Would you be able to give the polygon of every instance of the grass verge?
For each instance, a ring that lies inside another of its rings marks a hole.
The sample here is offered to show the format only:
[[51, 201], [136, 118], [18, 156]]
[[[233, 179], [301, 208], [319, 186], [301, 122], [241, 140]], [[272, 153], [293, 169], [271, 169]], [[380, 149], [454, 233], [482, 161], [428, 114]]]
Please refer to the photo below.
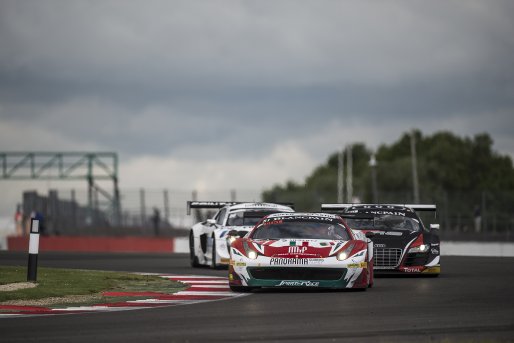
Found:
[[[126, 300], [126, 298], [114, 297], [106, 297], [102, 295], [103, 292], [112, 291], [126, 292], [145, 291], [159, 292], [169, 294], [177, 292], [185, 288], [185, 284], [150, 275], [140, 275], [128, 273], [52, 268], [38, 268], [37, 287], [0, 292], [0, 303], [4, 303], [58, 307], [65, 305], [89, 304], [115, 302]], [[0, 266], [0, 285], [25, 282], [27, 272], [26, 267], [15, 266], [15, 267]], [[138, 299], [133, 297], [129, 299]]]

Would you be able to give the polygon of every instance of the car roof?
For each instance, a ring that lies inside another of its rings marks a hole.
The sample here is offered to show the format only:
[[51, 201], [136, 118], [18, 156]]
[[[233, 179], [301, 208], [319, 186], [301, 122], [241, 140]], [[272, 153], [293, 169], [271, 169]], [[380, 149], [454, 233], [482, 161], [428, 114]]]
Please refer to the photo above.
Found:
[[229, 211], [248, 210], [275, 210], [289, 213], [294, 211], [291, 207], [283, 205], [271, 203], [251, 202], [253, 203], [243, 203], [227, 206], [226, 207]]

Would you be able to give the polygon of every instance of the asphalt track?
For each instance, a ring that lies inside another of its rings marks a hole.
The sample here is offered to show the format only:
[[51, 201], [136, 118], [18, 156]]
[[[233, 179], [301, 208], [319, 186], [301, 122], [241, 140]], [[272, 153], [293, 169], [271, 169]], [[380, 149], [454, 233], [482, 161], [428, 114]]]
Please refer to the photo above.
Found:
[[[439, 278], [399, 277], [383, 277], [375, 279], [375, 287], [365, 292], [345, 291], [321, 291], [263, 290], [246, 297], [223, 301], [172, 307], [105, 313], [0, 319], [0, 342], [153, 342], [193, 341], [298, 342], [475, 342], [514, 341], [514, 258], [476, 257], [447, 257], [442, 260], [442, 274]], [[193, 269], [188, 267], [187, 255], [145, 254], [86, 254], [46, 253], [40, 255], [39, 266], [185, 274], [225, 275], [227, 270]], [[0, 252], [0, 265], [26, 265], [27, 254]]]

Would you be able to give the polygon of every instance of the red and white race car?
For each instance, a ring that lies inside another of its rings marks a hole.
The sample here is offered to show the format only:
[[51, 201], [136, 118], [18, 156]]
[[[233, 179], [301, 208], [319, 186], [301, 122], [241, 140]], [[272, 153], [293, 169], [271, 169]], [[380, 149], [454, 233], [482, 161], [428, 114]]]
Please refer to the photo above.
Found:
[[373, 285], [373, 251], [372, 242], [363, 233], [349, 229], [340, 216], [326, 213], [276, 213], [264, 217], [249, 234], [232, 242], [230, 249], [229, 284], [233, 291], [246, 291], [259, 287], [356, 288], [365, 289]]

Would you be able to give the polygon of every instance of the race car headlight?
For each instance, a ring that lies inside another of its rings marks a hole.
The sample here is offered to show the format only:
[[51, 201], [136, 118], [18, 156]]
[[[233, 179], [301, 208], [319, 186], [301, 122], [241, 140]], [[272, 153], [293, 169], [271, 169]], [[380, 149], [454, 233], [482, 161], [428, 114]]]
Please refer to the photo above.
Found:
[[248, 257], [251, 259], [256, 259], [257, 257], [257, 253], [254, 251], [252, 250], [248, 252]]
[[352, 244], [351, 244], [343, 250], [336, 254], [337, 259], [341, 261], [347, 259], [350, 255], [350, 254], [353, 249], [355, 245], [353, 242]]
[[344, 260], [348, 257], [345, 251], [338, 253], [337, 258], [339, 260]]
[[251, 249], [246, 241], [243, 242], [243, 247], [245, 251], [247, 257], [251, 259], [256, 259], [258, 255], [255, 251]]
[[413, 247], [409, 249], [408, 253], [423, 253], [428, 251], [430, 247], [430, 244], [422, 244], [416, 247]]

